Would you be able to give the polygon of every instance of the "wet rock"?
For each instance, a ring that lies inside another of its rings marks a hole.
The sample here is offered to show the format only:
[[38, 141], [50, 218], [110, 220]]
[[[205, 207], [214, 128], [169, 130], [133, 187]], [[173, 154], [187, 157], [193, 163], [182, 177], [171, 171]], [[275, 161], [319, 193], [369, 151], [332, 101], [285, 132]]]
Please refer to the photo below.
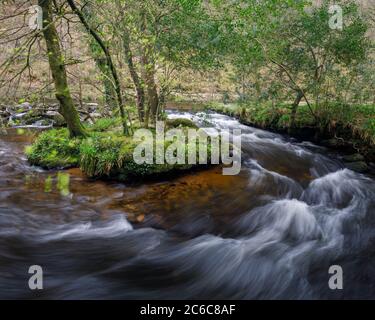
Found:
[[6, 111], [4, 110], [0, 110], [0, 118], [4, 118], [2, 119], [7, 118], [8, 118], [10, 114]]
[[167, 126], [170, 128], [177, 128], [181, 126], [182, 127], [198, 128], [197, 126], [192, 120], [184, 118], [177, 118], [173, 119], [168, 119], [167, 122]]
[[343, 157], [343, 160], [346, 162], [363, 162], [365, 160], [364, 156], [358, 153], [350, 155], [348, 155]]
[[367, 157], [369, 161], [374, 162], [375, 162], [375, 147], [370, 147], [367, 151]]
[[26, 102], [21, 104], [13, 106], [8, 106], [6, 107], [6, 111], [11, 115], [15, 117], [21, 117], [32, 109], [32, 107], [30, 103]]
[[99, 113], [91, 113], [90, 116], [92, 119], [98, 119], [102, 117], [103, 116]]
[[87, 108], [88, 112], [95, 112], [97, 110], [98, 106], [98, 104], [96, 103], [86, 103], [83, 105]]
[[320, 143], [322, 143], [322, 145], [332, 148], [337, 148], [341, 146], [343, 144], [337, 139], [331, 138], [333, 139], [324, 140]]
[[351, 170], [360, 173], [365, 173], [369, 171], [369, 166], [363, 161], [358, 161], [354, 162], [350, 162], [346, 163], [346, 167]]
[[53, 120], [54, 124], [54, 126], [60, 127], [65, 125], [66, 123], [65, 119], [64, 118], [59, 112], [55, 111], [47, 111], [46, 113], [46, 117]]

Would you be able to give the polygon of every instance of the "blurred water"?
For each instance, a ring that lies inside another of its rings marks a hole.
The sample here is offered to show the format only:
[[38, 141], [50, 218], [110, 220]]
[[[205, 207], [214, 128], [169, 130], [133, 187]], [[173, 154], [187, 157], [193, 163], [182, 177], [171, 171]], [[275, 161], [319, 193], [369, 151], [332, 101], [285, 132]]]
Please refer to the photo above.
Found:
[[[242, 130], [242, 170], [238, 176], [221, 176], [221, 167], [182, 176], [173, 180], [132, 185], [88, 180], [76, 168], [62, 172], [46, 171], [29, 166], [23, 154], [23, 149], [32, 139], [32, 132], [11, 130], [0, 137], [0, 298], [28, 298], [73, 299], [77, 298], [182, 299], [196, 298], [215, 299], [270, 299], [375, 298], [375, 183], [373, 179], [344, 169], [340, 162], [325, 149], [309, 143], [299, 143], [287, 137], [242, 125], [232, 118], [217, 114], [170, 113], [170, 117], [186, 117], [192, 119], [201, 126]], [[28, 289], [28, 267], [35, 264], [42, 266], [44, 273], [44, 290], [32, 291]], [[330, 290], [328, 286], [328, 268], [334, 264], [341, 265], [344, 271], [344, 290]]]

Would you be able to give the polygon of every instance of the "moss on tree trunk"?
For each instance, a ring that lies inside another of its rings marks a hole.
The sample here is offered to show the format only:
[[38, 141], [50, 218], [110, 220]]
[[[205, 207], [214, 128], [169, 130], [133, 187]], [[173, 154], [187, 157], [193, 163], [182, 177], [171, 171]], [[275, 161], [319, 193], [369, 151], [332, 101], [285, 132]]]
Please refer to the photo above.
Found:
[[45, 39], [50, 67], [55, 87], [55, 94], [60, 106], [59, 111], [67, 123], [67, 124], [71, 137], [80, 136], [85, 136], [86, 134], [85, 130], [80, 120], [79, 115], [74, 105], [70, 92], [67, 80], [67, 78], [64, 57], [63, 57], [60, 46], [60, 42], [53, 19], [52, 10], [52, 0], [39, 0], [38, 3], [43, 11], [43, 34]]

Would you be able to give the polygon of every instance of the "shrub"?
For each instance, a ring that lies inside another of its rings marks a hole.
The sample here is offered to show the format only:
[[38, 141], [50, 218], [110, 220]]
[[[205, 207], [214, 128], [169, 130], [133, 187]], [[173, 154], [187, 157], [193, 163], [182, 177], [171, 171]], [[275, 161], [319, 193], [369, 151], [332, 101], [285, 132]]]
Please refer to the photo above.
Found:
[[80, 151], [79, 151], [81, 140], [77, 138], [73, 139], [70, 139], [68, 130], [64, 128], [62, 129], [54, 129], [43, 132], [40, 134], [32, 145], [26, 148], [26, 155], [30, 163], [34, 165], [38, 165], [45, 168], [65, 168], [78, 166], [79, 162]]
[[[80, 147], [80, 166], [82, 171], [89, 177], [102, 177], [115, 178], [119, 180], [139, 179], [142, 178], [156, 176], [167, 173], [175, 173], [179, 171], [190, 169], [197, 165], [183, 164], [156, 164], [154, 151], [154, 164], [138, 164], [134, 162], [133, 155], [134, 150], [137, 145], [131, 138], [112, 135], [95, 134], [89, 138], [84, 140]], [[210, 158], [210, 145], [208, 142], [207, 154]], [[172, 142], [169, 141], [165, 143], [165, 150]], [[199, 146], [197, 141], [197, 156], [198, 158]], [[187, 148], [190, 146], [186, 143]]]
[[102, 132], [107, 131], [107, 130], [121, 125], [121, 118], [99, 118], [94, 124], [89, 127], [89, 131], [90, 130], [94, 132]]

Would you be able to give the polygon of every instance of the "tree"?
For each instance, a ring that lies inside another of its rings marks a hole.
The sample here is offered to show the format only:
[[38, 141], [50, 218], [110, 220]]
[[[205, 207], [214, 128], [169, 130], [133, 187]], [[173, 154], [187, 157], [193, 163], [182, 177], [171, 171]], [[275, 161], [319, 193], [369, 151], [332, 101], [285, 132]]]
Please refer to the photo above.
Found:
[[73, 11], [79, 18], [88, 33], [91, 35], [103, 52], [105, 56], [107, 66], [111, 73], [113, 78], [116, 94], [118, 104], [120, 111], [123, 126], [123, 130], [125, 135], [129, 135], [130, 133], [127, 122], [127, 118], [131, 124], [131, 120], [129, 114], [125, 112], [122, 95], [119, 77], [110, 52], [107, 46], [101, 36], [92, 28], [82, 12], [76, 5], [73, 0], [66, 0]]
[[276, 65], [281, 79], [295, 94], [295, 99], [292, 105], [290, 127], [294, 128], [297, 109], [302, 99], [306, 101], [312, 114], [318, 121], [322, 120], [318, 114], [320, 106], [327, 103], [330, 95], [338, 98], [340, 94], [340, 88], [336, 86], [334, 91], [330, 89], [329, 81], [339, 82], [340, 74], [345, 76], [354, 72], [358, 64], [365, 60], [370, 46], [366, 35], [368, 27], [365, 21], [358, 11], [358, 5], [350, 1], [336, 2], [343, 8], [344, 23], [343, 30], [332, 30], [329, 26], [328, 22], [330, 18], [328, 1], [324, 1], [321, 6], [313, 7], [308, 11], [298, 15], [292, 13], [284, 23], [278, 36], [284, 41], [272, 43], [279, 45], [270, 57], [270, 61]]
[[[197, 69], [199, 64], [202, 69], [209, 63], [207, 56], [211, 57], [210, 48], [199, 45], [206, 40], [206, 32], [214, 21], [209, 19], [202, 1], [169, 0], [165, 1], [152, 1], [116, 0], [116, 10], [119, 14], [112, 24], [123, 44], [124, 54], [137, 95], [137, 106], [140, 119], [147, 127], [149, 120], [154, 123], [160, 115], [163, 109], [169, 92], [170, 78], [177, 74], [179, 68], [191, 68], [193, 63]], [[168, 72], [159, 72], [164, 68]], [[216, 31], [218, 23], [214, 22], [216, 26]]]
[[54, 23], [52, 9], [53, 9], [52, 0], [39, 0], [38, 3], [43, 11], [43, 33], [46, 44], [49, 63], [50, 68], [54, 82], [55, 88], [55, 94], [60, 106], [59, 111], [62, 115], [67, 123], [67, 124], [71, 137], [82, 136], [86, 136], [86, 132], [81, 122], [70, 93], [67, 79], [65, 63], [61, 50], [59, 37]]
[[[106, 57], [98, 43], [91, 35], [88, 35], [89, 39], [88, 41], [89, 45], [90, 51], [100, 72], [104, 90], [104, 96], [106, 104], [113, 110], [119, 108], [117, 101], [116, 94], [115, 86], [112, 74], [110, 69], [108, 66]], [[96, 15], [91, 2], [87, 1], [82, 8], [82, 13], [84, 17], [90, 26], [100, 35], [99, 27], [93, 27], [96, 22]]]

